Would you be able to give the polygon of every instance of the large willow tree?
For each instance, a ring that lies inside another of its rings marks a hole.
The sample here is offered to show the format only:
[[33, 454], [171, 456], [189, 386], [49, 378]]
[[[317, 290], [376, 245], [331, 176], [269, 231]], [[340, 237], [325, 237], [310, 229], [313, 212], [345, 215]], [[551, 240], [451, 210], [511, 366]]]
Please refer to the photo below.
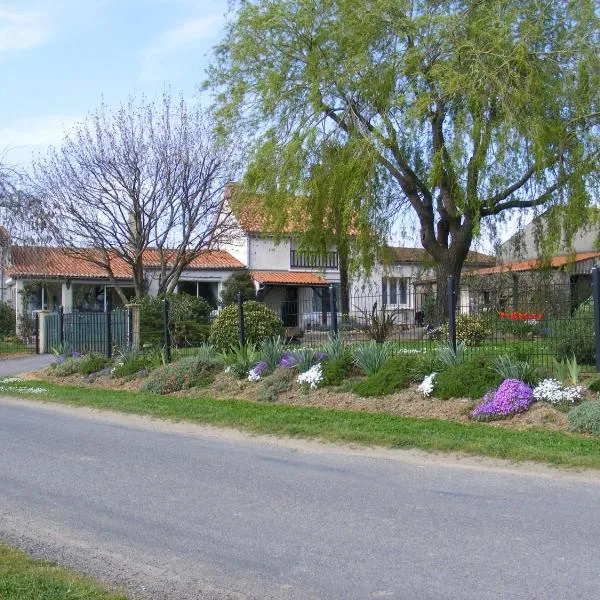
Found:
[[[600, 73], [598, 17], [594, 1], [500, 0], [489, 1], [363, 0], [257, 0], [234, 2], [236, 13], [218, 50], [210, 76], [219, 116], [225, 129], [250, 132], [253, 142], [252, 182], [260, 187], [261, 177], [283, 193], [300, 191], [310, 177], [303, 159], [318, 156], [324, 143], [353, 141], [361, 146], [366, 161], [375, 161], [396, 188], [397, 196], [410, 205], [419, 227], [422, 245], [435, 261], [439, 291], [444, 292], [448, 274], [459, 278], [468, 250], [485, 223], [496, 223], [518, 209], [540, 209], [555, 203], [566, 204], [570, 229], [582, 221], [597, 181]], [[274, 194], [269, 208], [276, 215], [285, 196]], [[364, 198], [377, 206], [375, 198]]]

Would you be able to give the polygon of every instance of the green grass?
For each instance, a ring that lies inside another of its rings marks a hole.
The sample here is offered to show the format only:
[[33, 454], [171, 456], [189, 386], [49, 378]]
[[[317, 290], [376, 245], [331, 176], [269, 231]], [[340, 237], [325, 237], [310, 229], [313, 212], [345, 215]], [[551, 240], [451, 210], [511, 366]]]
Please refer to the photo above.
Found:
[[0, 599], [5, 600], [126, 600], [126, 596], [111, 594], [90, 579], [79, 576], [46, 562], [34, 560], [22, 552], [16, 551], [0, 543]]
[[[394, 448], [418, 448], [429, 451], [458, 452], [521, 461], [528, 460], [575, 467], [600, 468], [600, 439], [536, 429], [521, 431], [498, 428], [485, 424], [474, 423], [466, 424], [448, 421], [399, 417], [383, 413], [371, 413], [296, 407], [274, 404], [264, 404], [235, 400], [217, 400], [205, 397], [176, 397], [50, 384], [45, 382], [27, 382], [27, 386], [40, 386], [48, 390], [47, 395], [30, 397], [77, 406], [84, 406], [219, 426], [238, 428], [249, 432], [320, 439], [337, 442], [356, 443]], [[3, 394], [22, 396], [22, 392], [10, 389], [24, 384], [3, 384]]]

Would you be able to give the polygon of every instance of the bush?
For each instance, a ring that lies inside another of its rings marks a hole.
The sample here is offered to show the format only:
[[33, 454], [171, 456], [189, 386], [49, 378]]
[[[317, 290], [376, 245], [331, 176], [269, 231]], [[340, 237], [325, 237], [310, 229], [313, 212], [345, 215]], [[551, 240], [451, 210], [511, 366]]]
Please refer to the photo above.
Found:
[[380, 344], [372, 341], [367, 343], [356, 346], [352, 350], [354, 362], [363, 374], [369, 376], [374, 374], [380, 370], [383, 366], [392, 356], [392, 347], [387, 343]]
[[16, 317], [14, 309], [4, 302], [0, 302], [0, 337], [3, 338], [7, 336], [15, 336]]
[[247, 269], [241, 269], [236, 271], [224, 282], [221, 294], [221, 305], [224, 307], [237, 303], [237, 293], [241, 292], [243, 301], [256, 300], [256, 290], [252, 279], [250, 273]]
[[78, 362], [78, 372], [83, 375], [87, 375], [101, 371], [102, 371], [109, 361], [102, 354], [88, 354], [80, 358]]
[[248, 343], [242, 346], [233, 347], [230, 351], [223, 355], [224, 362], [228, 369], [239, 378], [243, 378], [247, 376], [250, 370], [258, 361], [259, 355], [254, 344]]
[[358, 395], [364, 397], [382, 396], [390, 394], [406, 388], [414, 381], [414, 368], [419, 358], [412, 356], [396, 356], [387, 361], [378, 372], [355, 384], [353, 391]]
[[590, 299], [579, 306], [572, 317], [564, 319], [556, 319], [550, 322], [549, 327], [550, 342], [557, 359], [569, 359], [574, 356], [579, 364], [595, 364], [595, 350], [593, 316], [593, 301]]
[[[465, 315], [459, 314], [456, 318], [456, 336], [457, 342], [463, 342], [468, 346], [477, 346], [481, 344], [489, 334], [486, 317], [479, 315]], [[438, 338], [445, 341], [449, 341], [449, 327], [447, 322], [438, 328], [437, 333]]]
[[435, 384], [433, 395], [443, 399], [458, 397], [466, 397], [476, 399], [481, 398], [489, 391], [498, 387], [502, 380], [501, 376], [490, 368], [488, 360], [484, 357], [477, 357], [456, 366], [450, 367], [436, 375]]
[[292, 382], [295, 375], [294, 371], [287, 369], [276, 369], [273, 373], [265, 378], [258, 394], [260, 400], [268, 402], [275, 402], [277, 399], [279, 394], [291, 389]]
[[[265, 305], [255, 301], [248, 301], [243, 303], [246, 341], [255, 344], [260, 344], [264, 340], [283, 335], [284, 331], [282, 320], [269, 309]], [[210, 341], [219, 351], [225, 351], [238, 345], [239, 339], [239, 330], [238, 309], [236, 305], [230, 305], [222, 310], [211, 326], [210, 335]]]
[[131, 377], [142, 371], [146, 371], [152, 368], [160, 365], [163, 361], [162, 350], [148, 351], [131, 350], [129, 351], [121, 351], [116, 358], [113, 368], [111, 370], [111, 375], [116, 378]]
[[[212, 309], [207, 300], [201, 297], [194, 297], [188, 294], [173, 294], [167, 296], [169, 303], [169, 328], [172, 344], [178, 347], [190, 346], [207, 340], [210, 332], [210, 317]], [[164, 342], [163, 331], [163, 297], [154, 297], [146, 296], [140, 299], [140, 330], [141, 344], [145, 346], [152, 345], [162, 346]]]
[[323, 363], [323, 379], [321, 385], [324, 386], [340, 386], [349, 375], [353, 374], [354, 366], [351, 356], [347, 354], [338, 358], [328, 360]]
[[69, 357], [67, 358], [59, 357], [59, 361], [52, 366], [53, 374], [59, 377], [66, 377], [75, 374], [79, 372], [79, 364], [81, 360], [79, 357]]
[[146, 392], [161, 394], [167, 394], [189, 388], [199, 386], [209, 385], [213, 379], [210, 373], [205, 370], [203, 363], [193, 356], [189, 356], [168, 365], [157, 371], [148, 379], [143, 384], [141, 389]]
[[285, 339], [279, 336], [264, 340], [260, 346], [259, 356], [262, 361], [266, 362], [270, 370], [274, 370], [284, 354], [287, 350], [287, 345]]
[[600, 400], [596, 400], [583, 403], [569, 411], [568, 416], [568, 420], [571, 431], [579, 433], [590, 433], [600, 437]]
[[587, 386], [590, 391], [599, 392], [600, 392], [600, 376], [596, 376], [594, 379], [589, 382]]
[[518, 360], [508, 355], [499, 355], [492, 360], [491, 364], [491, 368], [504, 379], [513, 379], [523, 381], [529, 385], [535, 385], [538, 380], [537, 374], [535, 369], [529, 362]]

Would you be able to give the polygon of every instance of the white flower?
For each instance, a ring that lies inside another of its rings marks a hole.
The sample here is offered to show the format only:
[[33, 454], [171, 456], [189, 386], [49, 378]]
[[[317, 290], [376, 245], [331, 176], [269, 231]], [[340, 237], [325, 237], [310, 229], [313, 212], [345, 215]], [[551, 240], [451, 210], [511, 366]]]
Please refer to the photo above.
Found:
[[25, 394], [36, 395], [40, 395], [47, 394], [48, 390], [44, 388], [40, 387], [33, 387], [15, 386], [17, 387], [0, 386], [0, 392], [13, 392]]
[[224, 370], [224, 373], [230, 373], [231, 371], [231, 366], [227, 366]]
[[434, 388], [434, 380], [437, 373], [434, 372], [424, 378], [422, 382], [418, 387], [418, 389], [425, 397], [429, 397], [432, 393]]
[[298, 383], [303, 384], [307, 384], [310, 389], [315, 389], [320, 382], [322, 381], [323, 377], [322, 371], [322, 367], [320, 363], [319, 363], [311, 367], [308, 371], [307, 371], [298, 375], [297, 379]]
[[544, 379], [533, 390], [533, 396], [535, 400], [548, 402], [552, 404], [565, 403], [574, 404], [583, 398], [583, 386], [562, 386], [558, 380], [554, 379]]
[[252, 382], [256, 382], [260, 380], [260, 373], [255, 370], [256, 369], [250, 369], [248, 373], [248, 380]]
[[18, 377], [2, 377], [4, 378], [0, 378], [0, 384], [14, 383], [21, 382], [24, 380]]

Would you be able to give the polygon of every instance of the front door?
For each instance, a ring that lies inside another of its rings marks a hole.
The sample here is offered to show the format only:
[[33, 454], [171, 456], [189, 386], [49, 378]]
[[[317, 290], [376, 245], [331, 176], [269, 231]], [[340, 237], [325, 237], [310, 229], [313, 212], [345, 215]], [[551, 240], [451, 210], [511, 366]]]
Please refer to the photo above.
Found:
[[284, 300], [282, 308], [282, 320], [285, 328], [298, 327], [298, 287], [286, 287], [284, 293]]

